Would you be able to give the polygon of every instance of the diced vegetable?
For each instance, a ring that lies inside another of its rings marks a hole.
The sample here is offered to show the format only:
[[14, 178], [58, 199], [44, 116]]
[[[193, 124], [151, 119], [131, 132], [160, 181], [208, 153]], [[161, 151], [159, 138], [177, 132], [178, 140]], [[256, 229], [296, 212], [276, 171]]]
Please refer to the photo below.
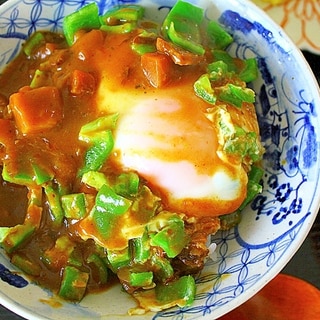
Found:
[[258, 72], [257, 59], [253, 58], [251, 58], [243, 61], [244, 65], [243, 69], [240, 71], [239, 76], [241, 80], [247, 82], [247, 83], [252, 81], [256, 79], [258, 75]]
[[0, 227], [0, 243], [6, 252], [11, 253], [20, 247], [24, 242], [28, 240], [35, 230], [35, 226], [34, 226], [29, 223], [25, 223], [27, 224], [19, 224], [9, 228], [7, 227]]
[[203, 57], [195, 54], [180, 47], [169, 41], [167, 41], [159, 37], [158, 36], [156, 43], [157, 50], [161, 53], [163, 53], [169, 55], [173, 62], [178, 65], [182, 66], [195, 65], [199, 63], [203, 58]]
[[94, 2], [93, 2], [83, 7], [71, 14], [66, 16], [63, 21], [63, 31], [66, 38], [68, 44], [71, 45], [75, 42], [75, 36], [76, 32], [82, 29], [99, 29], [101, 25], [100, 21], [98, 5]]
[[88, 148], [85, 155], [84, 164], [79, 173], [82, 176], [85, 172], [100, 170], [103, 165], [113, 149], [114, 143], [112, 132], [110, 130], [103, 132], [101, 132], [95, 136], [94, 140], [93, 145]]
[[211, 104], [215, 104], [217, 99], [216, 96], [216, 95], [211, 85], [210, 79], [208, 74], [203, 74], [194, 84], [194, 90], [196, 95], [201, 98], [207, 102]]
[[93, 142], [96, 140], [100, 140], [100, 136], [99, 135], [100, 133], [105, 131], [114, 129], [116, 126], [117, 121], [119, 116], [118, 114], [113, 114], [101, 117], [100, 117], [91, 122], [88, 123], [84, 125], [80, 128], [79, 136], [79, 140], [84, 141], [88, 143]]
[[205, 51], [201, 44], [200, 25], [203, 19], [203, 9], [202, 9], [191, 4], [180, 0], [175, 3], [175, 4], [166, 17], [163, 23], [162, 27], [162, 31], [165, 37], [169, 39], [175, 44], [181, 47], [186, 50], [196, 54], [203, 55]]
[[144, 8], [140, 6], [136, 5], [124, 5], [122, 6], [117, 6], [112, 9], [108, 11], [102, 16], [100, 17], [101, 25], [101, 30], [109, 32], [122, 33], [128, 33], [136, 29], [137, 25], [137, 21], [143, 17], [144, 13]]
[[231, 84], [227, 84], [226, 86], [220, 87], [219, 88], [219, 99], [222, 101], [235, 105], [235, 106], [240, 108], [244, 102], [253, 103], [255, 100], [255, 94], [253, 90], [249, 88], [245, 88]]
[[61, 204], [65, 214], [65, 217], [71, 219], [75, 219], [79, 220], [85, 217], [87, 213], [87, 210], [86, 197], [84, 193], [77, 193], [75, 194], [71, 194], [63, 195], [61, 198]]
[[75, 247], [75, 245], [70, 239], [67, 235], [66, 235], [59, 237], [56, 241], [54, 247], [51, 248], [46, 250], [43, 256], [42, 261], [52, 270], [58, 271], [62, 268], [66, 266], [71, 255]]
[[131, 47], [133, 51], [134, 51], [140, 55], [142, 55], [146, 53], [155, 52], [157, 51], [156, 46], [156, 40], [157, 36], [156, 33], [147, 31], [148, 30], [144, 30], [136, 36], [132, 41]]
[[181, 307], [189, 306], [193, 303], [196, 291], [195, 279], [191, 276], [183, 276], [177, 280], [169, 283], [161, 285], [161, 284], [157, 285], [155, 289], [156, 295], [157, 300], [161, 303], [169, 303], [176, 302], [177, 305]]
[[86, 291], [87, 285], [89, 278], [89, 273], [80, 271], [76, 268], [71, 266], [67, 266], [64, 270], [61, 284], [59, 292], [59, 296], [67, 300], [76, 301], [80, 301], [83, 297]]
[[20, 254], [13, 254], [12, 258], [11, 259], [11, 263], [18, 267], [20, 269], [27, 274], [34, 276], [39, 276], [41, 272], [41, 268], [40, 265], [35, 263], [35, 261], [29, 259], [25, 256]]
[[137, 173], [133, 172], [124, 172], [117, 176], [114, 187], [115, 192], [120, 195], [126, 197], [133, 197], [137, 195], [139, 190], [140, 180], [140, 179]]
[[132, 239], [130, 243], [131, 243], [132, 253], [132, 258], [134, 262], [134, 263], [141, 264], [145, 263], [150, 257], [151, 255], [149, 239], [148, 234], [145, 232], [142, 236], [142, 237]]
[[158, 246], [162, 248], [166, 253], [169, 258], [173, 258], [179, 254], [188, 242], [188, 238], [184, 230], [184, 222], [177, 214], [173, 214], [168, 212], [161, 212], [156, 216], [152, 219], [148, 225], [148, 231], [150, 232], [157, 231], [157, 233], [151, 236], [150, 244], [153, 246]]
[[129, 282], [131, 286], [136, 287], [147, 287], [152, 285], [153, 283], [153, 274], [151, 271], [148, 271], [144, 272], [130, 272]]
[[213, 48], [218, 49], [224, 49], [233, 42], [233, 37], [222, 28], [216, 21], [212, 20], [210, 20], [208, 24], [207, 31], [207, 33], [209, 41], [209, 45]]
[[9, 106], [12, 111], [15, 118], [16, 124], [20, 132], [24, 134], [35, 133], [53, 128], [62, 118], [62, 110], [63, 102], [59, 90], [55, 87], [43, 87], [32, 89], [25, 88], [25, 89], [11, 95]]
[[94, 93], [96, 85], [96, 83], [95, 79], [93, 75], [87, 72], [79, 70], [78, 71], [77, 69], [72, 72], [70, 82], [70, 91], [73, 95], [90, 94]]
[[23, 51], [27, 56], [31, 56], [33, 51], [40, 45], [45, 43], [45, 38], [42, 32], [36, 32], [32, 34], [32, 35], [23, 46]]
[[253, 165], [248, 175], [247, 194], [245, 201], [243, 202], [239, 208], [239, 210], [243, 210], [254, 198], [256, 195], [262, 192], [262, 187], [260, 183], [261, 180], [263, 175], [264, 171], [263, 169], [254, 165]]
[[45, 184], [44, 189], [47, 199], [47, 200], [50, 206], [50, 212], [52, 216], [53, 224], [56, 227], [58, 227], [62, 224], [64, 216], [64, 212], [61, 203], [61, 195], [57, 187], [50, 183], [46, 185]]
[[131, 261], [130, 252], [129, 254], [128, 246], [127, 248], [120, 250], [107, 250], [107, 259], [109, 264], [109, 268], [114, 272], [116, 273], [118, 270], [129, 265]]
[[172, 61], [169, 56], [159, 53], [155, 53], [147, 53], [141, 56], [141, 63], [142, 69], [147, 79], [149, 80], [150, 84], [156, 88], [160, 88], [166, 85], [171, 79], [172, 72], [173, 70], [172, 65], [173, 65]]
[[81, 180], [84, 183], [96, 189], [96, 190], [100, 190], [101, 187], [108, 184], [108, 180], [106, 176], [102, 172], [94, 171], [89, 171], [85, 173], [84, 173]]

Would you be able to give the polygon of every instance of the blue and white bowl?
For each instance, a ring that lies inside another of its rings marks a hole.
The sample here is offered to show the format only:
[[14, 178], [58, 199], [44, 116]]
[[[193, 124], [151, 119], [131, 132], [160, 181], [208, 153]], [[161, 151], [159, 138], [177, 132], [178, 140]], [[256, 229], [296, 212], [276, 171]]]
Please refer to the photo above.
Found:
[[[281, 271], [303, 242], [318, 212], [320, 195], [319, 180], [320, 154], [319, 150], [320, 132], [320, 100], [318, 86], [309, 67], [300, 52], [279, 27], [258, 8], [245, 0], [194, 0], [193, 3], [206, 9], [206, 15], [210, 18], [217, 19], [234, 37], [235, 41], [230, 48], [230, 52], [239, 58], [256, 57], [259, 63], [260, 77], [252, 85], [257, 94], [256, 108], [259, 120], [262, 138], [266, 151], [263, 162], [265, 173], [263, 179], [264, 190], [244, 212], [242, 221], [239, 226], [229, 231], [220, 232], [211, 239], [217, 244], [214, 260], [209, 259], [204, 270], [197, 278], [197, 293], [195, 303], [190, 307], [183, 309], [171, 309], [156, 314], [150, 313], [139, 316], [127, 316], [128, 309], [136, 306], [134, 300], [117, 286], [103, 293], [86, 296], [79, 305], [60, 301], [49, 292], [33, 284], [21, 274], [9, 273], [16, 271], [4, 253], [0, 250], [0, 303], [14, 312], [28, 319], [130, 319], [136, 320], [169, 318], [174, 319], [212, 319], [217, 318], [230, 311], [251, 297]], [[63, 17], [91, 1], [79, 0], [10, 0], [0, 7], [0, 66], [1, 70], [17, 54], [26, 39], [33, 31], [43, 29], [57, 31], [61, 30]], [[175, 2], [166, 0], [149, 1], [135, 1], [147, 7], [147, 15], [160, 20]], [[127, 3], [129, 1], [97, 0], [101, 13], [111, 5]]]

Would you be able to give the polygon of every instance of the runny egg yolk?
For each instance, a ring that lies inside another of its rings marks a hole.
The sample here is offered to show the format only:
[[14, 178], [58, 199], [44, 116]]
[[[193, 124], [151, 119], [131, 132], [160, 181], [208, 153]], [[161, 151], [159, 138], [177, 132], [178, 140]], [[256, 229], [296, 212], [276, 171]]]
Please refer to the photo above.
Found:
[[236, 210], [244, 199], [247, 180], [247, 176], [241, 165], [228, 163], [219, 158], [216, 151], [218, 146], [216, 131], [212, 124], [197, 107], [189, 106], [175, 99], [169, 98], [161, 98], [156, 100], [150, 99], [144, 99], [138, 102], [124, 115], [120, 119], [115, 134], [115, 151], [118, 155], [119, 160], [124, 167], [135, 170], [150, 183], [161, 191], [169, 208], [178, 211], [197, 216], [211, 216], [225, 214]]
[[[209, 106], [195, 95], [193, 89], [193, 84], [199, 75], [191, 71], [173, 84], [161, 89], [156, 89], [148, 85], [136, 71], [140, 66], [140, 59], [132, 55], [131, 50], [126, 41], [119, 41], [119, 49], [117, 54], [96, 50], [94, 54], [97, 59], [92, 62], [102, 64], [98, 69], [102, 71], [97, 96], [97, 105], [102, 113], [119, 113], [119, 117], [114, 134], [115, 144], [112, 160], [123, 168], [136, 171], [156, 191], [160, 194], [167, 210], [184, 213], [190, 216], [216, 216], [233, 212], [240, 206], [246, 196], [247, 175], [240, 162], [235, 162], [224, 156], [222, 157], [218, 151], [220, 146], [217, 125], [206, 117], [204, 112]], [[115, 64], [119, 70], [116, 74], [113, 70], [110, 77], [110, 70]]]

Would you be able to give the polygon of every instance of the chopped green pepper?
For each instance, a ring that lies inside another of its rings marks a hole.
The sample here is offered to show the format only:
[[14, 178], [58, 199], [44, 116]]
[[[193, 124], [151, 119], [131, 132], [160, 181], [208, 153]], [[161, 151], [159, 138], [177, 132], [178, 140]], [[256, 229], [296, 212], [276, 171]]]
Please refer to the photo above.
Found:
[[34, 232], [36, 228], [35, 226], [29, 223], [24, 223], [26, 224], [19, 224], [12, 227], [0, 227], [0, 243], [6, 252], [11, 253], [20, 247], [26, 241], [27, 241]]
[[89, 143], [100, 139], [99, 138], [100, 133], [106, 131], [114, 129], [116, 126], [116, 124], [119, 116], [117, 113], [109, 115], [101, 117], [100, 117], [84, 125], [80, 128], [79, 135], [79, 140], [82, 141]]
[[86, 198], [84, 193], [74, 193], [76, 194], [71, 194], [63, 195], [61, 198], [61, 204], [64, 211], [65, 217], [71, 219], [77, 219], [77, 220], [81, 219], [85, 217], [87, 213]]
[[102, 172], [94, 171], [89, 171], [84, 173], [81, 179], [81, 181], [91, 187], [95, 188], [96, 190], [100, 190], [100, 188], [104, 185], [110, 184], [109, 183], [107, 177]]
[[107, 259], [109, 267], [112, 271], [116, 273], [118, 270], [129, 265], [131, 261], [131, 258], [130, 253], [128, 247], [127, 248], [120, 250], [107, 250]]
[[203, 74], [199, 79], [195, 81], [194, 86], [194, 90], [196, 95], [201, 98], [207, 102], [211, 104], [215, 104], [217, 99], [214, 91], [211, 85], [210, 79], [208, 74]]
[[83, 272], [76, 268], [71, 266], [67, 266], [63, 272], [61, 285], [59, 291], [59, 296], [67, 300], [76, 301], [80, 301], [84, 296], [89, 278], [89, 273]]
[[141, 264], [145, 263], [150, 257], [151, 255], [149, 238], [147, 232], [145, 232], [142, 236], [142, 237], [131, 239], [130, 243], [131, 249], [132, 259], [134, 263]]
[[32, 53], [37, 47], [45, 42], [45, 38], [42, 32], [34, 32], [32, 35], [24, 45], [23, 47], [23, 51], [27, 56], [31, 56]]
[[25, 255], [15, 253], [11, 258], [11, 263], [18, 267], [20, 269], [24, 272], [29, 275], [35, 276], [39, 276], [41, 273], [41, 268], [39, 264], [38, 264], [33, 260], [28, 259]]
[[215, 21], [214, 20], [210, 20], [207, 27], [207, 33], [209, 41], [209, 45], [214, 48], [219, 49], [224, 49], [230, 44], [233, 42], [233, 37], [227, 32], [226, 32], [224, 28]]
[[76, 32], [82, 29], [99, 29], [101, 25], [100, 20], [99, 13], [99, 9], [96, 3], [93, 2], [68, 15], [63, 19], [63, 31], [68, 44], [71, 46], [75, 40], [75, 36]]
[[152, 285], [153, 283], [153, 272], [149, 271], [145, 271], [147, 272], [130, 272], [129, 279], [129, 284], [134, 287], [147, 287]]
[[85, 154], [84, 164], [82, 168], [80, 169], [79, 174], [80, 176], [89, 171], [95, 171], [101, 169], [101, 168], [110, 154], [114, 146], [114, 141], [112, 133], [110, 130], [103, 132], [99, 132], [99, 134], [96, 134], [94, 139], [93, 145], [88, 148]]
[[108, 11], [102, 16], [100, 17], [101, 25], [101, 30], [110, 32], [121, 33], [128, 33], [136, 29], [137, 25], [137, 21], [143, 17], [144, 13], [144, 9], [142, 6], [134, 5], [124, 5], [122, 6], [117, 6], [112, 9]]
[[184, 49], [199, 55], [203, 55], [205, 51], [201, 43], [200, 26], [203, 20], [203, 9], [202, 9], [187, 2], [181, 1], [177, 1], [164, 20], [162, 26], [162, 31], [165, 37], [166, 38], [171, 40], [175, 44], [183, 48]]
[[253, 103], [255, 100], [255, 94], [253, 90], [249, 88], [246, 88], [234, 85], [230, 83], [222, 87], [219, 87], [219, 91], [218, 95], [220, 100], [234, 105], [239, 108], [241, 108], [243, 102]]
[[[162, 248], [166, 253], [169, 258], [173, 258], [178, 255], [189, 241], [184, 229], [184, 223], [180, 216], [176, 214], [163, 211], [160, 213], [151, 220], [147, 227], [151, 238], [150, 243], [153, 246], [158, 246]], [[156, 230], [155, 234], [151, 233]]]
[[57, 188], [57, 187], [50, 183], [44, 186], [44, 190], [50, 207], [50, 212], [52, 216], [54, 226], [57, 227], [61, 225], [65, 214], [64, 213], [61, 202], [61, 196], [60, 192]]
[[139, 190], [140, 180], [138, 175], [134, 172], [126, 172], [121, 174], [116, 178], [116, 179], [114, 187], [115, 192], [120, 195], [127, 197], [133, 197], [137, 195]]
[[159, 302], [164, 304], [175, 301], [177, 305], [181, 307], [190, 306], [193, 302], [195, 297], [196, 289], [195, 281], [193, 277], [189, 275], [190, 276], [183, 276], [177, 280], [166, 284], [158, 284], [155, 289], [156, 297]]

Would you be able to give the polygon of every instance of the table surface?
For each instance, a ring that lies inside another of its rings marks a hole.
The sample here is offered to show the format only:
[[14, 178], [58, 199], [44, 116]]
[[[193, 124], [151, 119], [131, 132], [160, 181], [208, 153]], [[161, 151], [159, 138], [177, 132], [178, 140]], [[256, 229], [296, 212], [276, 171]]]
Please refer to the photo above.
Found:
[[[298, 277], [307, 281], [320, 289], [320, 214], [318, 214], [316, 220], [303, 244], [290, 261], [281, 272]], [[320, 83], [320, 57], [309, 52], [302, 52], [309, 63], [319, 83]], [[0, 319], [11, 320], [21, 320], [23, 318], [6, 309], [0, 305]], [[6, 1], [4, 0], [0, 0], [0, 5]]]

